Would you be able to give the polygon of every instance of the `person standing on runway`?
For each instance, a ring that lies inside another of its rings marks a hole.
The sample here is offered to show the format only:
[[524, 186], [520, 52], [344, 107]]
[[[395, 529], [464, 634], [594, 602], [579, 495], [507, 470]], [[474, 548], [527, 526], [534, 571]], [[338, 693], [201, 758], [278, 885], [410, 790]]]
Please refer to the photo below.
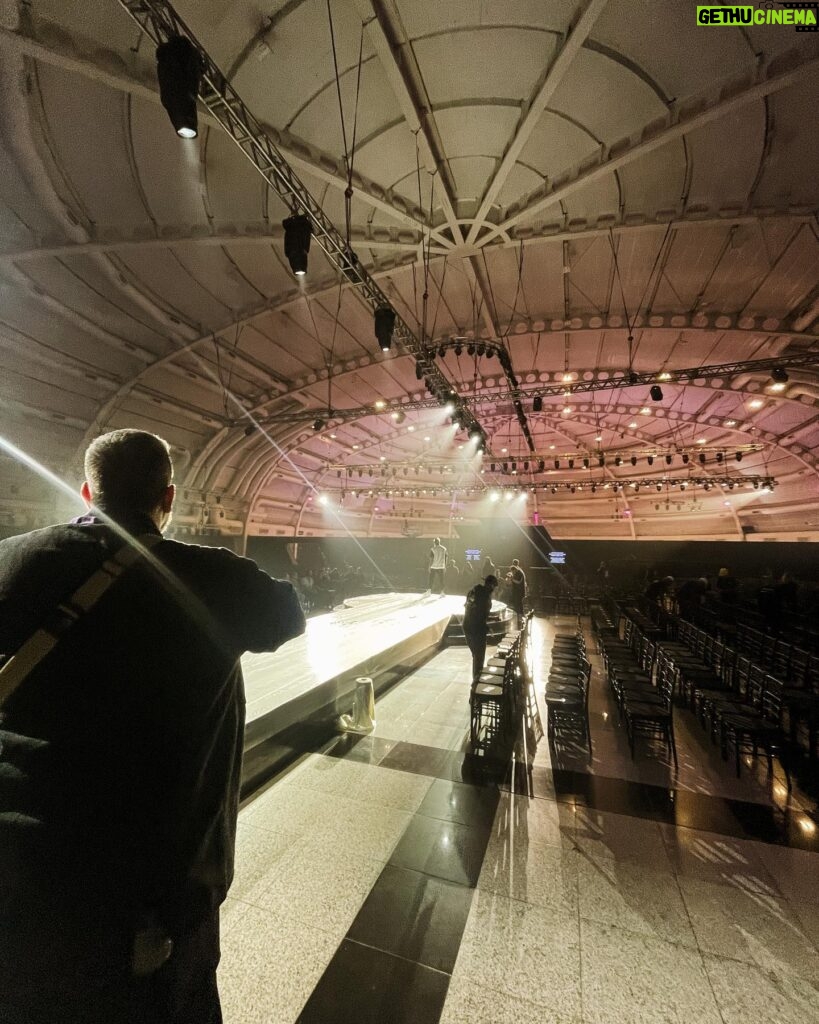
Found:
[[473, 685], [477, 683], [483, 670], [487, 641], [487, 626], [492, 604], [492, 595], [498, 584], [498, 579], [493, 575], [488, 575], [483, 582], [472, 587], [466, 597], [463, 627], [467, 643], [473, 657], [472, 676]]
[[525, 574], [520, 566], [518, 558], [513, 560], [506, 577], [507, 585], [507, 605], [515, 612], [518, 629], [524, 612], [524, 603], [527, 592], [527, 586]]
[[447, 550], [441, 543], [439, 538], [435, 537], [429, 553], [429, 589], [432, 594], [443, 594], [444, 586], [444, 576], [447, 565]]
[[6, 1024], [218, 1024], [222, 1019], [216, 977], [219, 958], [219, 910], [232, 881], [246, 700], [239, 659], [243, 651], [273, 651], [305, 630], [305, 619], [292, 584], [270, 578], [251, 561], [230, 551], [164, 540], [175, 495], [168, 444], [155, 435], [137, 430], [116, 430], [93, 440], [86, 453], [82, 494], [90, 513], [71, 522], [0, 541], [0, 738], [0, 1019]]

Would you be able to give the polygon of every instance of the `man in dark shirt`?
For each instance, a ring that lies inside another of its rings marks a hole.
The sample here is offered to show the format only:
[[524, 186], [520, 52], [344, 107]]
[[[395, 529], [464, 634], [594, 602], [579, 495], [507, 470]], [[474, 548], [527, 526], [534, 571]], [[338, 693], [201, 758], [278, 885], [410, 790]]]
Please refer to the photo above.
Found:
[[466, 598], [463, 625], [464, 633], [473, 658], [473, 667], [472, 672], [473, 684], [477, 683], [483, 670], [487, 639], [487, 623], [492, 603], [492, 594], [498, 584], [497, 576], [488, 575], [482, 584], [477, 584], [471, 588]]
[[518, 559], [513, 559], [507, 577], [507, 604], [516, 614], [516, 624], [520, 626], [520, 620], [524, 613], [524, 603], [527, 592], [526, 578]]
[[0, 1021], [4, 1024], [214, 1024], [222, 1020], [215, 977], [219, 956], [219, 908], [231, 884], [244, 727], [244, 690], [238, 657], [245, 651], [271, 651], [304, 631], [305, 620], [291, 584], [270, 579], [255, 564], [228, 551], [158, 539], [169, 522], [174, 496], [171, 463], [166, 442], [143, 431], [118, 430], [97, 439], [87, 450], [82, 494], [92, 513], [75, 521], [0, 542], [0, 653], [9, 656], [108, 559], [139, 537], [149, 546], [5, 701], [0, 714]]

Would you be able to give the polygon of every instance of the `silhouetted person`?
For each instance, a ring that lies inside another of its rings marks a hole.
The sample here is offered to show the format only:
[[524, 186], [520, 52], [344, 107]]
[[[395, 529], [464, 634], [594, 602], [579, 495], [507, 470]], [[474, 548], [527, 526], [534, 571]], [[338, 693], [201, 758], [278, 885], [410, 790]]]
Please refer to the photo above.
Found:
[[684, 619], [692, 621], [696, 610], [702, 606], [703, 598], [709, 587], [708, 581], [705, 577], [691, 580], [684, 581], [677, 590], [676, 596], [679, 614]]
[[[273, 651], [306, 627], [292, 584], [272, 579], [251, 562], [222, 548], [201, 547], [162, 539], [175, 498], [168, 445], [143, 431], [117, 430], [93, 441], [86, 454], [82, 494], [91, 512], [73, 521], [0, 542], [0, 651], [13, 656], [41, 626], [63, 633], [57, 644], [4, 700], [0, 722], [0, 1020], [17, 1024], [211, 1024], [222, 1021], [215, 975], [219, 957], [219, 908], [232, 881], [246, 701], [238, 657], [245, 651]], [[137, 556], [93, 606], [73, 617], [56, 611], [71, 603], [85, 582], [107, 577], [97, 571], [133, 554]], [[0, 676], [0, 693], [11, 678], [24, 659], [11, 657]]]
[[483, 582], [472, 587], [466, 597], [463, 625], [465, 637], [473, 658], [472, 676], [473, 684], [478, 681], [483, 670], [487, 641], [487, 626], [492, 604], [492, 595], [498, 584], [497, 576], [488, 575]]
[[737, 599], [738, 582], [727, 567], [724, 567], [719, 570], [715, 586], [720, 598], [724, 604], [731, 605], [735, 604]]
[[481, 575], [485, 578], [490, 575], [496, 575], [496, 568], [490, 556], [487, 555], [484, 559], [481, 571]]
[[432, 594], [442, 594], [444, 587], [444, 577], [447, 564], [447, 550], [441, 543], [439, 538], [435, 537], [429, 553], [429, 589]]
[[506, 576], [507, 588], [506, 602], [515, 614], [518, 625], [524, 613], [524, 603], [527, 592], [526, 576], [521, 567], [518, 559], [513, 559], [510, 569]]
[[662, 605], [664, 597], [669, 594], [674, 583], [674, 576], [667, 576], [660, 579], [655, 580], [648, 584], [643, 595], [645, 599], [649, 604]]

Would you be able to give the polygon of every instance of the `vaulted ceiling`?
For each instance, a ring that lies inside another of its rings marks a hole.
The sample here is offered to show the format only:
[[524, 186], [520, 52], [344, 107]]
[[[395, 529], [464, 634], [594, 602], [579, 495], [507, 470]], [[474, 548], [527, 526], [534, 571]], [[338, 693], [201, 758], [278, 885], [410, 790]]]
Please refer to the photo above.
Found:
[[[819, 36], [786, 26], [699, 28], [689, 0], [329, 0], [262, 0], [179, 0], [174, 6], [289, 162], [487, 433], [490, 452], [481, 466], [440, 410], [427, 408], [414, 356], [397, 344], [385, 355], [375, 341], [371, 308], [314, 244], [307, 277], [298, 285], [284, 256], [281, 221], [291, 212], [204, 108], [197, 140], [178, 139], [159, 101], [153, 47], [117, 0], [1, 0], [0, 7], [0, 392], [2, 437], [74, 485], [86, 441], [103, 430], [132, 425], [154, 430], [173, 444], [181, 492], [177, 526], [253, 532], [392, 532], [414, 517], [424, 530], [444, 530], [449, 518], [538, 514], [559, 537], [819, 537], [819, 373], [809, 366], [790, 369], [785, 388], [772, 392], [767, 371], [662, 383], [663, 400], [650, 401], [647, 384], [629, 385], [629, 375], [759, 359], [819, 353]], [[0, 460], [1, 512], [30, 524], [52, 518], [62, 501], [9, 454]], [[521, 398], [530, 444], [509, 394], [564, 383], [569, 394], [546, 394], [541, 412]], [[530, 487], [525, 501], [490, 503], [482, 488]], [[506, 351], [514, 382], [498, 358], [470, 354], [469, 344], [489, 340]], [[374, 408], [376, 399], [403, 404], [400, 417]], [[571, 394], [572, 383], [619, 383]], [[344, 207], [350, 160], [353, 195]], [[751, 485], [773, 476], [775, 491]]]

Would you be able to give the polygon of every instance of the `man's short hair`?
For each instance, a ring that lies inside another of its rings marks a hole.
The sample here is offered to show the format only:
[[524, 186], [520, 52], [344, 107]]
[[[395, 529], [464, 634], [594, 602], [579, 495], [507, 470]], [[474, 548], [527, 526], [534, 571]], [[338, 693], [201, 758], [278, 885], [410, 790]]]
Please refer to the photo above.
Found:
[[440, 540], [438, 537], [434, 537], [436, 538], [433, 538], [433, 545], [440, 544]]
[[487, 586], [498, 586], [498, 578], [491, 574], [486, 576], [484, 581]]
[[519, 561], [516, 557], [515, 559], [513, 559], [511, 564], [514, 566], [519, 566]]
[[101, 435], [90, 444], [85, 454], [84, 471], [95, 507], [109, 515], [136, 512], [151, 514], [156, 510], [173, 478], [173, 469], [168, 443], [155, 434], [135, 429], [120, 429]]

